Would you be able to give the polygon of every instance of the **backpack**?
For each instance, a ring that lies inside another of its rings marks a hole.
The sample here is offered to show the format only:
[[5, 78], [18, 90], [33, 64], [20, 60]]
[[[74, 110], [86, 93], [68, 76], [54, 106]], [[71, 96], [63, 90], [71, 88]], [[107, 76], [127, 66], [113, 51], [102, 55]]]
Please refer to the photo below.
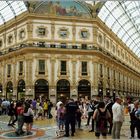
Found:
[[105, 130], [107, 127], [107, 120], [108, 122], [107, 115], [107, 109], [103, 112], [100, 111], [100, 109], [98, 109], [98, 114], [96, 122], [97, 128], [101, 131]]
[[132, 123], [133, 122], [137, 121], [137, 119], [138, 119], [135, 115], [138, 110], [136, 108], [136, 111], [134, 107], [133, 109], [130, 113], [130, 118]]

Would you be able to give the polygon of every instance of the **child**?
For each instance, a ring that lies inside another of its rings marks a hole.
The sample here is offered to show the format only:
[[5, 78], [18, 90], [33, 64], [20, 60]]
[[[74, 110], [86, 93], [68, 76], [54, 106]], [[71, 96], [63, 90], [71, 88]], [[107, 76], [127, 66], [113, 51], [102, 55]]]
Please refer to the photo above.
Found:
[[64, 123], [65, 125], [64, 118], [64, 113], [65, 109], [64, 111], [64, 106], [62, 102], [60, 105], [60, 107], [57, 111], [57, 118], [58, 116], [57, 120], [58, 118], [58, 123], [59, 129], [60, 131], [64, 131]]

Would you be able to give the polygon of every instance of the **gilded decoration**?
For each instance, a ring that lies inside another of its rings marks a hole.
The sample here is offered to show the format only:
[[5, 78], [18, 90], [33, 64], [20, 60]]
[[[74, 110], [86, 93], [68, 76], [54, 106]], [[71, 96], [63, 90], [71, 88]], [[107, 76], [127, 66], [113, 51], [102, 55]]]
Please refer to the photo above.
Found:
[[40, 4], [38, 4], [39, 6], [36, 5], [33, 7], [37, 7], [34, 10], [35, 13], [44, 14], [51, 14], [59, 16], [76, 16], [84, 18], [90, 18], [92, 17], [91, 10], [90, 8], [85, 5], [81, 4], [83, 3], [72, 1], [45, 1]]
[[59, 28], [58, 33], [59, 37], [63, 39], [65, 39], [69, 37], [70, 31], [69, 33], [68, 28], [62, 27], [63, 28]]
[[88, 30], [85, 28], [84, 28], [80, 30], [79, 34], [80, 38], [85, 40], [88, 39], [89, 39], [90, 35], [89, 30]]

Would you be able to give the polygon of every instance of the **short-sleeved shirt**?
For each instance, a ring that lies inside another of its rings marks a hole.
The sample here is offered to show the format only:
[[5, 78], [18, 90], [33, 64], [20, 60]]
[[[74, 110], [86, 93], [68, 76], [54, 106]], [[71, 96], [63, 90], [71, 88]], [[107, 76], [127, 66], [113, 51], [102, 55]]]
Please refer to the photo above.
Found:
[[69, 117], [71, 117], [75, 116], [76, 112], [78, 108], [78, 107], [75, 102], [68, 102], [70, 103], [66, 104], [65, 108], [66, 106], [66, 114], [65, 115]]

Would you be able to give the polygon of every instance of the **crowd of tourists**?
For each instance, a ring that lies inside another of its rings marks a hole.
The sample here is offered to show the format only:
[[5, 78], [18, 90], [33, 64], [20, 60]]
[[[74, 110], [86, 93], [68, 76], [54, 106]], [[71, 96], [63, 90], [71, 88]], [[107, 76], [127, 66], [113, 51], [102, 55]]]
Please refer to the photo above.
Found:
[[[131, 138], [133, 139], [135, 136], [135, 128], [137, 132], [137, 138], [140, 139], [140, 111], [139, 100], [133, 100], [129, 98], [124, 102], [120, 97], [116, 97], [114, 100], [110, 97], [106, 97], [102, 100], [97, 96], [96, 98], [92, 100], [84, 99], [82, 98], [76, 101], [72, 100], [74, 99], [69, 99], [64, 102], [60, 101], [59, 101], [54, 105], [52, 103], [49, 99], [43, 100], [36, 99], [32, 100], [27, 100], [23, 99], [19, 101], [9, 101], [4, 99], [0, 101], [0, 115], [6, 115], [6, 113], [9, 117], [9, 121], [8, 126], [10, 126], [14, 127], [14, 126], [17, 121], [18, 126], [15, 132], [17, 135], [21, 135], [26, 132], [23, 128], [23, 125], [26, 124], [26, 130], [27, 135], [29, 135], [33, 132], [31, 132], [34, 120], [43, 119], [47, 119], [56, 118], [56, 119], [60, 133], [61, 132], [63, 131], [65, 137], [74, 136], [76, 131], [76, 129], [82, 129], [81, 124], [83, 120], [87, 120], [86, 122], [86, 126], [90, 126], [91, 123], [91, 130], [88, 131], [91, 132], [95, 132], [95, 136], [99, 139], [101, 134], [104, 139], [109, 135], [112, 135], [112, 139], [120, 139], [120, 134], [122, 125], [124, 121], [124, 105], [128, 110], [130, 117], [130, 124]], [[53, 116], [51, 111], [53, 106], [55, 105], [56, 115]]]
[[8, 100], [2, 99], [4, 100], [0, 100], [0, 115], [8, 115], [9, 117], [9, 121], [8, 126], [11, 126], [15, 128], [16, 121], [18, 125], [18, 126], [15, 133], [18, 135], [21, 135], [26, 132], [23, 129], [23, 125], [26, 124], [26, 131], [27, 135], [28, 135], [32, 134], [31, 130], [33, 125], [33, 120], [36, 119], [36, 120], [40, 118], [41, 119], [48, 118], [52, 118], [51, 110], [53, 106], [52, 102], [51, 101], [47, 99], [42, 101], [34, 99], [35, 100], [25, 100], [24, 98], [18, 101]]

